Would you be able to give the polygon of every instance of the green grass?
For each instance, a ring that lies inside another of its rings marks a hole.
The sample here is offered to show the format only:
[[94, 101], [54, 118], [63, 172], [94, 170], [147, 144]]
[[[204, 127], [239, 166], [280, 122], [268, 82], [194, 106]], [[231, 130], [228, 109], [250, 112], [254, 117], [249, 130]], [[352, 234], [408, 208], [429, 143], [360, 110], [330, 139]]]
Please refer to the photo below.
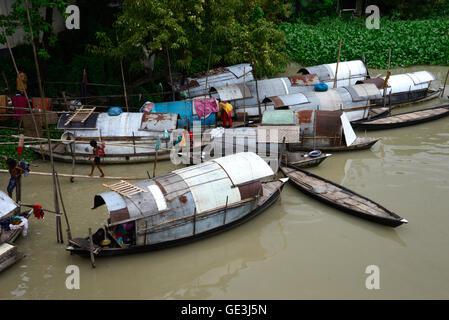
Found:
[[353, 21], [345, 21], [338, 18], [323, 18], [316, 25], [311, 25], [300, 22], [296, 23], [284, 23], [279, 27], [286, 33], [287, 43], [287, 53], [293, 61], [306, 65], [313, 65], [336, 62], [340, 37], [343, 38], [340, 61], [360, 59], [365, 55], [368, 66], [374, 68], [386, 68], [388, 64], [388, 49], [392, 48], [391, 67], [403, 67], [420, 64], [439, 65], [449, 65], [449, 19], [421, 20], [390, 20], [383, 18], [380, 23], [380, 29], [367, 29], [364, 19]]

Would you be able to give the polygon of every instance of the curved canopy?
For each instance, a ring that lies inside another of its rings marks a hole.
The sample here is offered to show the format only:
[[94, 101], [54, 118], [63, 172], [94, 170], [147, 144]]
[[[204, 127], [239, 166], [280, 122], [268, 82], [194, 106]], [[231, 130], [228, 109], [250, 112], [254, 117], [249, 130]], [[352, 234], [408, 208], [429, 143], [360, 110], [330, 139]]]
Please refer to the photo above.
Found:
[[0, 218], [1, 218], [9, 214], [18, 208], [18, 206], [8, 195], [1, 191], [0, 192]]

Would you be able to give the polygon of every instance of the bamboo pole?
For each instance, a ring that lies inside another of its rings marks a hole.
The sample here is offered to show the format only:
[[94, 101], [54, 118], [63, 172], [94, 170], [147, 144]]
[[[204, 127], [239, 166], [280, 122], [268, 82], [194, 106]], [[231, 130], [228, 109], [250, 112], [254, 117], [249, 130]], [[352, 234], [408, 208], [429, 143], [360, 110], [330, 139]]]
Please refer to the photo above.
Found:
[[246, 90], [245, 84], [246, 86], [246, 71], [244, 66], [244, 76], [243, 89], [244, 108], [244, 126], [246, 126], [246, 92], [245, 88]]
[[93, 250], [93, 245], [92, 232], [90, 227], [89, 229], [89, 247], [91, 263], [92, 267], [94, 268], [96, 267], [95, 262], [95, 260]]
[[120, 59], [121, 74], [122, 78], [124, 94], [125, 98], [125, 103], [127, 112], [129, 112], [128, 99], [126, 87], [126, 85], [124, 73], [123, 63], [123, 59]]
[[[30, 31], [31, 41], [36, 69], [40, 94], [42, 102], [45, 110], [45, 98], [44, 91], [42, 85], [39, 66], [36, 47], [34, 40], [33, 30], [30, 15], [29, 4], [28, 0], [26, 2], [26, 9], [27, 15]], [[50, 160], [52, 169], [53, 189], [54, 197], [55, 211], [59, 213], [59, 205], [58, 196], [56, 188], [56, 181], [54, 164], [53, 157], [53, 153], [47, 119], [47, 114], [43, 116], [45, 127], [47, 131], [48, 144], [50, 155]], [[63, 240], [59, 229], [60, 223], [60, 215], [57, 214], [56, 219], [57, 241], [63, 243]]]
[[223, 220], [223, 225], [225, 224], [226, 220], [227, 213], [228, 201], [229, 196], [227, 196], [226, 199], [226, 203], [224, 211]]
[[[74, 134], [73, 146], [72, 144], [70, 144], [70, 148], [72, 159], [72, 175], [76, 174], [75, 173], [76, 160], [75, 156], [76, 150], [76, 131]], [[73, 183], [74, 181], [74, 176], [70, 177], [70, 182]]]
[[[12, 49], [7, 36], [6, 31], [2, 29], [11, 58], [18, 78], [22, 88], [24, 88], [24, 85], [22, 80], [13, 54]], [[32, 119], [35, 129], [37, 138], [39, 136], [40, 136], [36, 121], [34, 115], [27, 92], [24, 89], [24, 94], [26, 98], [29, 112], [32, 114]], [[42, 145], [40, 145], [41, 154], [43, 161], [45, 158], [43, 150]]]
[[336, 88], [337, 83], [338, 71], [340, 57], [342, 41], [342, 38], [340, 38], [340, 41], [338, 53], [336, 69], [334, 81], [333, 88]]
[[388, 65], [388, 72], [390, 70], [391, 58], [391, 46], [389, 49]]
[[208, 65], [206, 75], [205, 87], [208, 92], [210, 90], [207, 90], [208, 81], [208, 77], [210, 69], [211, 52], [212, 48], [212, 42], [211, 40], [210, 46], [208, 62]]
[[[146, 178], [128, 177], [117, 177], [107, 176], [103, 177], [95, 176], [80, 175], [72, 174], [65, 174], [59, 173], [58, 175], [62, 177], [70, 177], [88, 179], [98, 179], [119, 180], [142, 180]], [[45, 172], [40, 172], [32, 171], [31, 170], [30, 175], [51, 176], [53, 175], [53, 173]], [[0, 169], [0, 173], [9, 173], [9, 171], [5, 169]]]
[[166, 50], [168, 61], [169, 73], [170, 79], [170, 83], [172, 91], [172, 98], [174, 102], [175, 100], [175, 94], [173, 84], [172, 74], [171, 70], [171, 66], [169, 52], [168, 47], [167, 45]]
[[443, 89], [441, 95], [441, 97], [443, 97], [445, 90], [446, 85], [449, 75], [449, 69], [448, 72], [447, 72], [445, 80], [443, 84]]
[[158, 149], [156, 146], [156, 152], [154, 161], [153, 172], [153, 178], [155, 178], [156, 169], [157, 163], [158, 153]]
[[59, 195], [60, 201], [61, 199], [61, 204], [63, 209], [64, 215], [66, 221], [67, 227], [67, 234], [68, 240], [72, 240], [70, 225], [68, 220], [67, 211], [66, 211], [64, 203], [59, 180], [58, 173], [56, 173], [56, 179]]

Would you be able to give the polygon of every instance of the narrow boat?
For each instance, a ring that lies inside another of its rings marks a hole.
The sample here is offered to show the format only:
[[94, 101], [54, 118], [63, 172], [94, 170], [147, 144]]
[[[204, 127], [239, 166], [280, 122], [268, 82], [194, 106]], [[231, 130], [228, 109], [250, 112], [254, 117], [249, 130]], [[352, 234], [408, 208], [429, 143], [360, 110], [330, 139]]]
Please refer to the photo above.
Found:
[[327, 153], [323, 153], [320, 151], [313, 151], [311, 152], [286, 152], [283, 156], [283, 160], [296, 167], [303, 168], [317, 166], [332, 155]]
[[408, 222], [407, 220], [390, 211], [379, 204], [344, 187], [328, 180], [288, 164], [281, 164], [281, 170], [285, 176], [289, 178], [296, 188], [308, 195], [312, 196], [318, 200], [338, 209], [367, 220], [388, 226], [395, 227]]
[[16, 246], [13, 244], [23, 231], [22, 228], [5, 230], [5, 227], [11, 223], [10, 220], [13, 216], [18, 216], [22, 218], [28, 219], [34, 210], [30, 210], [17, 214], [18, 205], [6, 194], [4, 192], [0, 191], [0, 264], [0, 272], [17, 262], [24, 257], [24, 254], [18, 250]]
[[144, 180], [130, 184], [123, 181], [112, 186], [104, 185], [112, 191], [95, 196], [94, 209], [106, 204], [109, 214], [108, 225], [100, 229], [90, 238], [77, 238], [69, 240], [70, 246], [66, 247], [70, 253], [85, 256], [109, 256], [155, 250], [207, 237], [239, 225], [262, 212], [277, 200], [284, 185], [288, 179], [273, 179], [274, 172], [264, 160], [252, 152], [243, 152], [181, 169], [150, 180]]
[[355, 128], [366, 130], [379, 130], [396, 128], [409, 126], [422, 123], [427, 122], [445, 117], [449, 115], [449, 105], [440, 106], [426, 109], [402, 113], [390, 116], [383, 117], [371, 120], [361, 121], [355, 124]]
[[[324, 146], [320, 145], [319, 148], [321, 151], [330, 152], [353, 151], [364, 150], [369, 149], [376, 143], [381, 140], [379, 138], [367, 137], [357, 137], [355, 141], [349, 146], [344, 145]], [[313, 150], [313, 147], [302, 146], [299, 144], [295, 144], [290, 146], [289, 145], [289, 150], [300, 151], [308, 151]]]

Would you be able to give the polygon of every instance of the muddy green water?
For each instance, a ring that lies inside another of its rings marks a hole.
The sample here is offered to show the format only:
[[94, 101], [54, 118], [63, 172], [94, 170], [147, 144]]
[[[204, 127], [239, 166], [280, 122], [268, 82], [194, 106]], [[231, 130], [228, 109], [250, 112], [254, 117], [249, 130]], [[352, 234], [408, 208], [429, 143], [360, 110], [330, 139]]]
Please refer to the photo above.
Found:
[[[311, 171], [369, 197], [409, 220], [409, 224], [394, 229], [375, 224], [346, 214], [322, 204], [304, 195], [287, 184], [281, 197], [273, 206], [254, 219], [232, 230], [194, 243], [160, 251], [120, 257], [97, 259], [97, 268], [92, 270], [89, 260], [68, 254], [64, 245], [56, 244], [55, 217], [49, 212], [42, 222], [31, 217], [29, 235], [17, 241], [18, 246], [27, 256], [17, 264], [0, 274], [0, 299], [394, 299], [449, 299], [449, 118], [416, 126], [386, 131], [368, 132], [368, 135], [383, 138], [371, 150], [336, 154]], [[99, 181], [76, 180], [72, 185], [66, 177], [61, 179], [64, 196], [74, 237], [85, 236], [89, 227], [95, 229], [103, 225], [107, 215], [106, 208], [91, 210], [94, 194], [106, 191]], [[53, 198], [50, 177], [30, 176], [24, 179], [23, 198], [26, 203], [39, 203], [52, 209]], [[152, 163], [126, 166], [104, 166], [107, 175], [146, 177], [146, 171], [152, 171]], [[377, 265], [380, 270], [380, 290], [368, 290], [364, 284], [368, 275], [364, 272], [368, 265]], [[66, 268], [69, 264], [80, 267], [80, 290], [66, 289]], [[394, 69], [393, 73], [421, 70], [429, 70], [444, 80], [448, 67], [419, 66], [406, 69]], [[434, 100], [418, 106], [396, 110], [398, 112], [447, 103], [447, 98]], [[176, 168], [169, 161], [158, 163], [157, 173], [162, 174]], [[35, 171], [49, 171], [49, 164], [37, 161]], [[58, 172], [71, 172], [70, 164], [57, 163]], [[77, 174], [89, 173], [89, 166], [78, 165]], [[0, 174], [0, 184], [6, 189], [7, 175]], [[371, 75], [386, 74], [384, 70], [371, 70]], [[298, 66], [292, 65], [288, 73], [296, 72]]]

